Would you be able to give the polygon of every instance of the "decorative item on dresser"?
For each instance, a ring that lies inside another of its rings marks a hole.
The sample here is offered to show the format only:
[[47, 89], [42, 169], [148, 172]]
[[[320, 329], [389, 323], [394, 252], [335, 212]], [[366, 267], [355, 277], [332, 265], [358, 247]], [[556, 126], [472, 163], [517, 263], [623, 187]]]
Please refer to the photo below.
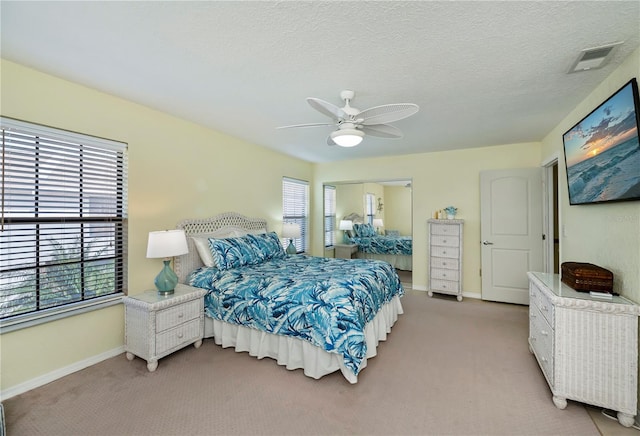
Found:
[[632, 427], [637, 410], [638, 334], [638, 317], [640, 313], [640, 306], [620, 296], [611, 296], [601, 299], [584, 292], [578, 292], [562, 282], [558, 274], [529, 272], [530, 303], [529, 310], [530, 327], [529, 340], [529, 349], [535, 356], [552, 391], [554, 404], [561, 409], [565, 408], [569, 399], [617, 411], [618, 420], [623, 426]]
[[428, 219], [429, 235], [428, 294], [431, 298], [434, 292], [439, 293], [455, 295], [458, 301], [462, 301], [462, 264], [463, 242], [463, 226], [464, 220], [449, 219], [445, 220], [435, 219]]
[[125, 308], [125, 348], [127, 360], [133, 360], [135, 355], [148, 361], [147, 367], [150, 372], [156, 371], [159, 359], [193, 343], [196, 348], [201, 347], [204, 331], [204, 300], [205, 290], [178, 283], [173, 294], [163, 295], [153, 290], [122, 298]]

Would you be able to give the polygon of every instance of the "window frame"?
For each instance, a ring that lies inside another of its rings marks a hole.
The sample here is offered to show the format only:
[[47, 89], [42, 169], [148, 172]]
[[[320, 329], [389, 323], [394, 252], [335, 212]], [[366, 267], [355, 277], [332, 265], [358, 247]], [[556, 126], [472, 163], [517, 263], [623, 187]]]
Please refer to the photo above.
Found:
[[336, 242], [335, 235], [337, 226], [336, 211], [336, 187], [332, 185], [324, 185], [323, 190], [323, 202], [324, 206], [323, 210], [324, 240], [324, 244], [325, 248], [334, 246]]
[[[11, 291], [16, 289], [10, 278], [11, 273], [35, 277], [34, 283], [27, 282], [29, 299], [34, 307], [11, 315], [11, 309], [0, 318], [0, 332], [3, 333], [119, 304], [128, 287], [128, 200], [128, 176], [127, 143], [120, 142], [0, 116], [0, 129], [2, 133], [1, 156], [2, 196], [0, 200], [0, 234], [3, 250], [13, 246], [13, 253], [0, 257], [0, 277], [10, 288], [6, 297], [20, 295]], [[58, 283], [54, 288], [40, 282], [45, 270]], [[71, 253], [71, 257], [56, 261], [55, 245]], [[43, 241], [40, 235], [48, 228], [48, 241]], [[9, 158], [7, 149], [21, 155]], [[58, 296], [58, 292], [72, 296], [67, 298]], [[38, 199], [32, 204], [28, 204], [31, 198]], [[22, 256], [17, 264], [15, 256]]]
[[[283, 177], [282, 182], [282, 194], [283, 200], [282, 205], [283, 209], [283, 223], [292, 223], [299, 224], [301, 229], [301, 237], [292, 240], [298, 254], [307, 252], [309, 247], [309, 182], [303, 180], [287, 177]], [[285, 238], [281, 238], [284, 247], [288, 247], [288, 242]]]

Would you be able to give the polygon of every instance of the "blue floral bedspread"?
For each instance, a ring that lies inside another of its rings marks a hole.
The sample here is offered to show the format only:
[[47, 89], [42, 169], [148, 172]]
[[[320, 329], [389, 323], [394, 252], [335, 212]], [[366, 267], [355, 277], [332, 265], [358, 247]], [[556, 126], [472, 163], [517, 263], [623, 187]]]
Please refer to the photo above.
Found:
[[234, 324], [241, 325], [276, 334], [290, 336], [307, 341], [327, 351], [342, 355], [347, 368], [357, 375], [367, 351], [364, 332], [366, 323], [372, 320], [383, 305], [389, 302], [396, 296], [404, 296], [404, 290], [394, 269], [386, 262], [371, 260], [355, 259], [351, 260], [294, 255], [281, 259], [274, 259], [255, 265], [243, 266], [222, 271], [216, 268], [202, 267], [191, 274], [189, 280], [190, 285], [210, 290], [205, 297], [205, 313], [210, 317]]
[[412, 236], [380, 236], [354, 237], [350, 238], [353, 243], [357, 244], [360, 251], [372, 254], [377, 254], [412, 255]]

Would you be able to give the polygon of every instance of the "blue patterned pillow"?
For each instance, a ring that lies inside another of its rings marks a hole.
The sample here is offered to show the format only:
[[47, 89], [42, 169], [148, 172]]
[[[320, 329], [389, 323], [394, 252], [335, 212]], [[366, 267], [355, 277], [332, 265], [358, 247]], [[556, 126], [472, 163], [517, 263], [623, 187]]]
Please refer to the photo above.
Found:
[[287, 256], [276, 233], [274, 232], [268, 232], [270, 233], [252, 234], [246, 236], [252, 241], [253, 248], [256, 252], [256, 255], [264, 260], [268, 260], [276, 258], [283, 258]]
[[242, 237], [218, 239], [209, 238], [209, 243], [215, 266], [221, 270], [226, 270], [242, 266], [260, 263], [263, 259], [254, 247], [254, 245], [247, 235]]
[[376, 236], [376, 234], [375, 230], [371, 224], [363, 224], [357, 223], [353, 225], [353, 228], [356, 236], [359, 237], [369, 237]]

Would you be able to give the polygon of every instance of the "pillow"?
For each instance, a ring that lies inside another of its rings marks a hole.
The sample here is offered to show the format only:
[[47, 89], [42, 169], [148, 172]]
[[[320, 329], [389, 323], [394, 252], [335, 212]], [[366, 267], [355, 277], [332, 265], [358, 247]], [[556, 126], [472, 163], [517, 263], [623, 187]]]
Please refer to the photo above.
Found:
[[240, 236], [236, 230], [230, 229], [222, 229], [212, 233], [206, 233], [193, 235], [191, 238], [204, 265], [208, 267], [212, 267], [215, 265], [211, 250], [209, 246], [209, 238], [226, 238]]
[[258, 257], [262, 257], [262, 260], [267, 260], [286, 257], [286, 253], [281, 244], [280, 240], [275, 232], [268, 232], [270, 233], [253, 234], [247, 235], [247, 238], [251, 240], [254, 249], [257, 253]]
[[353, 225], [353, 229], [356, 237], [369, 237], [376, 236], [376, 234], [375, 230], [371, 224], [363, 224], [357, 223]]
[[254, 244], [250, 238], [250, 235], [240, 237], [219, 239], [211, 238], [208, 240], [215, 267], [221, 270], [226, 270], [242, 266], [260, 263], [264, 260], [259, 251], [254, 246]]

